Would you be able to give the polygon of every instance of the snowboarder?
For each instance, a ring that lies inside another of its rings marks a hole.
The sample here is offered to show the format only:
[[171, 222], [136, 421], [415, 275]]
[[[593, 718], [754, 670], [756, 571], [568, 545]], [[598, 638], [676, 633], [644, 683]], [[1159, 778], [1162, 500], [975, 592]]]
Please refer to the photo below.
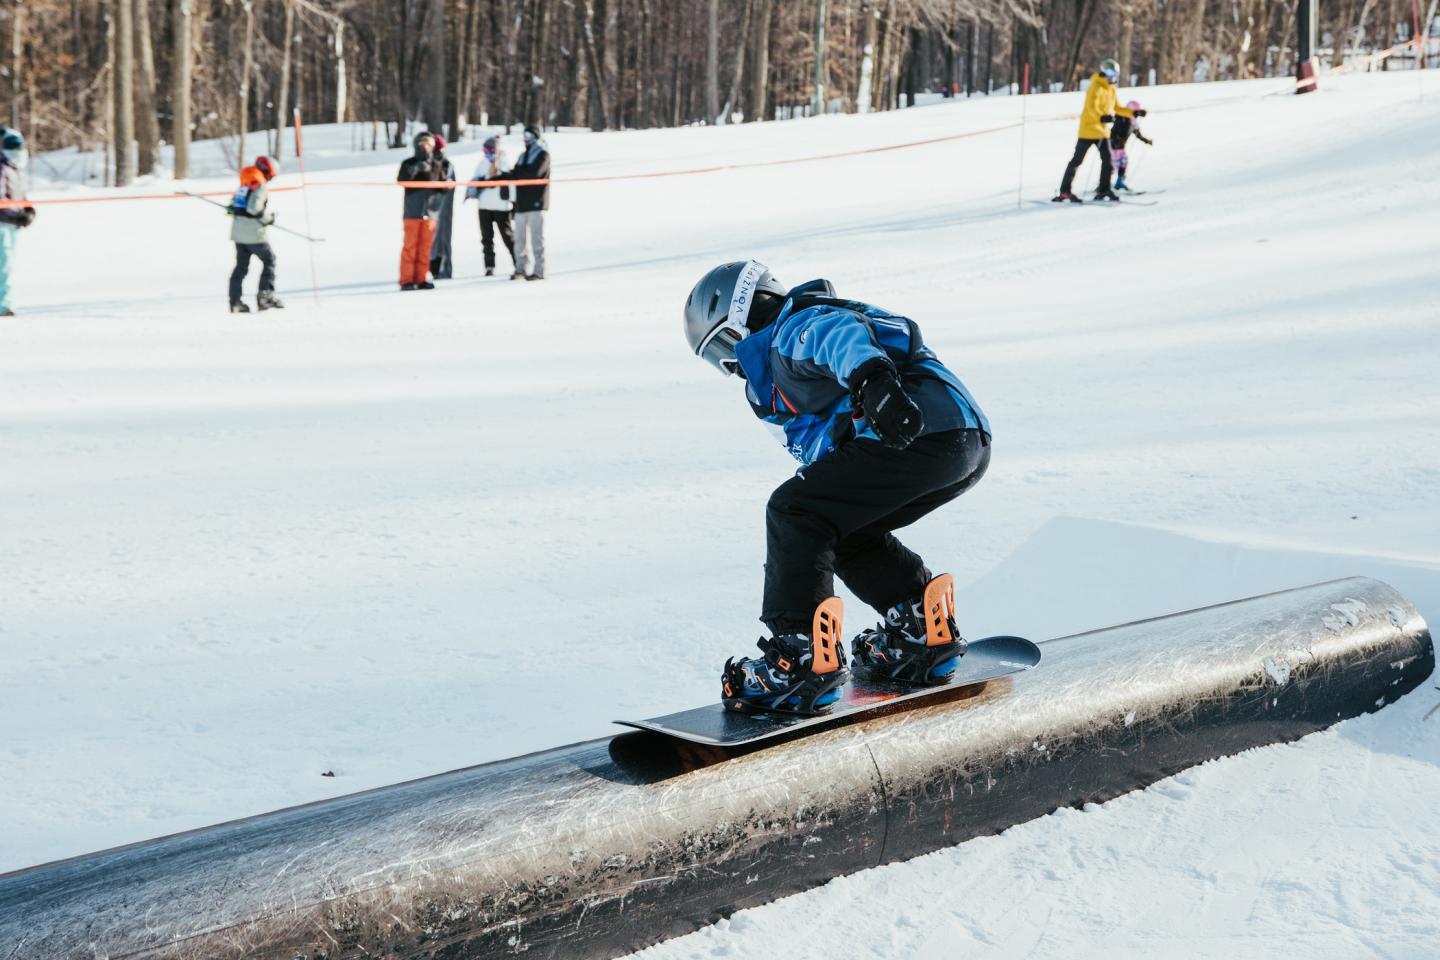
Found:
[[[32, 224], [36, 216], [36, 207], [26, 204], [22, 206], [0, 206], [0, 317], [15, 317], [10, 297], [10, 279], [19, 231]], [[23, 174], [27, 159], [24, 136], [17, 130], [0, 127], [0, 201], [24, 201], [26, 197]]]
[[[1128, 157], [1126, 151], [1127, 139], [1133, 134], [1139, 140], [1148, 145], [1153, 145], [1154, 141], [1144, 136], [1137, 121], [1131, 117], [1121, 115], [1116, 117], [1110, 132], [1110, 145], [1116, 176], [1114, 187], [1116, 191], [1131, 191], [1125, 180], [1128, 167]], [[1140, 102], [1131, 100], [1125, 105], [1134, 116], [1144, 115]]]
[[[453, 274], [451, 239], [453, 231], [454, 187], [434, 191], [441, 200], [436, 219], [436, 227], [430, 254], [430, 271], [434, 279], [451, 279]], [[440, 166], [440, 180], [453, 183], [456, 179], [456, 169], [444, 152], [448, 143], [442, 135], [435, 134], [435, 150], [433, 158]]]
[[268, 242], [267, 227], [275, 222], [275, 213], [269, 207], [269, 183], [279, 172], [278, 160], [263, 155], [256, 158], [254, 164], [241, 170], [239, 186], [233, 196], [229, 209], [232, 219], [231, 238], [235, 248], [236, 260], [229, 281], [229, 308], [231, 313], [250, 313], [249, 307], [243, 302], [243, 286], [252, 256], [260, 261], [262, 268], [256, 302], [259, 310], [283, 308], [284, 304], [275, 296], [275, 256]]
[[[513, 252], [517, 268], [510, 279], [543, 280], [545, 275], [544, 220], [549, 204], [549, 183], [544, 184], [519, 186], [516, 191]], [[525, 151], [510, 173], [515, 180], [549, 179], [552, 160], [542, 140], [540, 131], [536, 126], [526, 125], [523, 136]], [[533, 247], [533, 270], [531, 266], [530, 251]]]
[[740, 374], [754, 415], [783, 429], [785, 446], [803, 466], [772, 493], [767, 506], [767, 554], [761, 619], [772, 635], [758, 641], [763, 656], [728, 660], [722, 674], [722, 694], [727, 708], [812, 711], [835, 701], [847, 676], [844, 652], [832, 639], [840, 632], [840, 600], [832, 595], [835, 573], [864, 601], [883, 613], [882, 623], [855, 636], [851, 648], [856, 666], [875, 676], [926, 684], [946, 681], [964, 649], [950, 611], [927, 601], [950, 592], [950, 575], [932, 577], [922, 559], [891, 535], [962, 494], [983, 476], [990, 458], [989, 422], [959, 379], [925, 346], [917, 323], [872, 305], [837, 297], [828, 280], [814, 280], [788, 291], [760, 262], [731, 262], [712, 269], [691, 291], [684, 310], [685, 333], [692, 351], [724, 374]]
[[[429, 263], [436, 227], [436, 217], [441, 205], [440, 189], [407, 185], [404, 190], [403, 209], [404, 236], [400, 264], [399, 284], [402, 291], [434, 289], [434, 284], [428, 280]], [[442, 181], [441, 165], [434, 159], [435, 139], [429, 131], [420, 131], [413, 140], [414, 154], [400, 164], [396, 181], [405, 183]]]
[[[477, 203], [486, 276], [493, 276], [496, 263], [494, 237], [497, 232], [512, 261], [513, 274], [523, 275], [515, 265], [514, 240], [512, 230], [512, 200], [515, 188], [509, 186], [482, 187], [471, 184], [466, 191], [466, 200], [475, 199]], [[483, 155], [470, 181], [503, 180], [511, 178], [510, 169], [497, 137], [491, 136], [483, 142]]]
[[1074, 153], [1066, 169], [1059, 192], [1053, 199], [1057, 202], [1069, 201], [1078, 203], [1082, 201], [1072, 193], [1073, 180], [1088, 150], [1093, 146], [1098, 150], [1101, 160], [1101, 178], [1093, 199], [1118, 201], [1119, 197], [1111, 189], [1112, 164], [1109, 143], [1109, 132], [1105, 127], [1118, 117], [1145, 116], [1145, 110], [1135, 110], [1117, 105], [1116, 85], [1119, 77], [1119, 64], [1112, 58], [1106, 58], [1090, 80], [1080, 117], [1078, 137]]

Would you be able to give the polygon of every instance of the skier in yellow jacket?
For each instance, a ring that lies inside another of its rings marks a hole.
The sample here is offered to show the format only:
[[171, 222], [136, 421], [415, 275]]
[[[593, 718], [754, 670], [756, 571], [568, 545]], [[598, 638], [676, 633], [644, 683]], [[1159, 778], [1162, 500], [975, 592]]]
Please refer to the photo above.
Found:
[[1118, 201], [1119, 197], [1111, 189], [1112, 163], [1108, 140], [1109, 136], [1107, 125], [1114, 122], [1116, 116], [1133, 117], [1144, 116], [1146, 111], [1119, 105], [1116, 86], [1119, 74], [1119, 66], [1113, 58], [1107, 58], [1101, 64], [1099, 70], [1090, 80], [1081, 114], [1076, 149], [1066, 169], [1058, 195], [1052, 199], [1056, 202], [1069, 201], [1077, 203], [1083, 202], [1071, 192], [1074, 177], [1090, 147], [1095, 146], [1100, 154], [1102, 166], [1100, 182], [1094, 200]]

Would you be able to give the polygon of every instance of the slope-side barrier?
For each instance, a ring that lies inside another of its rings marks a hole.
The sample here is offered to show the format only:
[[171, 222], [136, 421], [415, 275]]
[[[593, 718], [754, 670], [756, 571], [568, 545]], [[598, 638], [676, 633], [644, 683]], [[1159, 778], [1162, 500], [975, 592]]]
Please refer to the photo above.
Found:
[[0, 876], [0, 954], [11, 960], [158, 958], [280, 960], [353, 958], [608, 957], [693, 929], [735, 910], [818, 885], [834, 877], [1001, 830], [1063, 806], [1109, 799], [1201, 762], [1254, 746], [1292, 739], [1391, 702], [1421, 683], [1435, 664], [1429, 630], [1413, 606], [1386, 584], [1356, 577], [1048, 641], [1040, 669], [950, 701], [814, 733], [738, 756], [676, 751], [667, 742], [639, 733], [573, 745]]

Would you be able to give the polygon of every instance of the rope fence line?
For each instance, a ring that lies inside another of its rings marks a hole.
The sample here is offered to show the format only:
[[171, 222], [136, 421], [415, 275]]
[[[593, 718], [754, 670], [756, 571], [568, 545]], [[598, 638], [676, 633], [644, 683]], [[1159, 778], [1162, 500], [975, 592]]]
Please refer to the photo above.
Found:
[[[976, 130], [900, 143], [773, 160], [760, 160], [653, 172], [536, 179], [426, 181], [325, 181], [270, 187], [270, 193], [302, 191], [314, 188], [369, 188], [454, 189], [460, 187], [490, 188], [612, 182], [700, 175], [739, 170], [817, 162], [915, 148], [980, 137], [1024, 127], [1028, 124], [1070, 121], [1078, 119], [1078, 112], [1028, 118]], [[0, 200], [0, 208], [73, 204], [186, 199], [197, 197], [232, 196], [233, 190], [218, 190], [77, 197], [53, 197], [22, 200]], [[1340, 75], [1383, 60], [1415, 45], [1407, 41], [1390, 48], [1355, 60], [1327, 72], [1325, 76]], [[1165, 114], [1184, 112], [1257, 99], [1253, 94], [1214, 98], [1164, 109]], [[1293, 92], [1296, 88], [1315, 85], [1317, 78], [1272, 78], [1280, 81], [1280, 88], [1259, 96], [1266, 97]]]

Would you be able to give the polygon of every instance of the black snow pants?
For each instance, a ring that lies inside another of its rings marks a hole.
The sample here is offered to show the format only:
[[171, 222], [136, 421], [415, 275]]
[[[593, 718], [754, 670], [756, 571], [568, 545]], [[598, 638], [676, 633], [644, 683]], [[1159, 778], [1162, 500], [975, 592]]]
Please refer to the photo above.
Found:
[[1062, 193], [1071, 192], [1073, 180], [1087, 152], [1092, 145], [1096, 146], [1101, 159], [1101, 178], [1097, 192], [1109, 192], [1111, 188], [1112, 164], [1108, 139], [1082, 139], [1078, 140], [1073, 156], [1066, 169], [1060, 189]]
[[259, 288], [260, 292], [273, 291], [275, 278], [275, 257], [268, 243], [249, 244], [236, 242], [234, 245], [236, 249], [236, 263], [231, 275], [229, 285], [229, 299], [231, 304], [241, 303], [243, 296], [242, 286], [249, 269], [249, 262], [252, 256], [260, 260], [262, 267]]
[[512, 215], [510, 211], [498, 211], [479, 209], [479, 218], [485, 269], [493, 269], [496, 265], [496, 254], [494, 242], [494, 233], [498, 230], [501, 239], [514, 264]]
[[773, 633], [810, 632], [815, 606], [834, 593], [833, 576], [837, 574], [862, 601], [881, 611], [901, 602], [918, 600], [931, 576], [922, 559], [891, 534], [961, 495], [983, 476], [990, 460], [989, 438], [980, 430], [960, 429], [925, 435], [901, 451], [869, 439], [853, 440], [838, 447], [778, 487], [770, 497], [767, 509], [767, 555], [761, 619]]

